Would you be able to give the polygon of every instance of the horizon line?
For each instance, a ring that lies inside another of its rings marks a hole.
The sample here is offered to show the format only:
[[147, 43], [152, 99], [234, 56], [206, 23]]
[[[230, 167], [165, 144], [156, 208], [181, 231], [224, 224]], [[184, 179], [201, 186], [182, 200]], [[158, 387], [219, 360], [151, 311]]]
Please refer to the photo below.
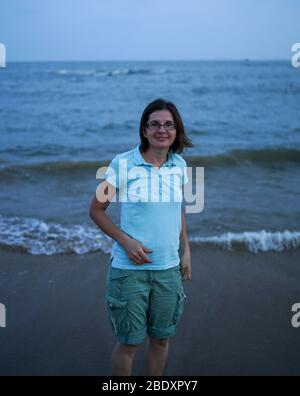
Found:
[[84, 59], [86, 60], [72, 59], [63, 59], [49, 60], [41, 59], [21, 60], [19, 59], [9, 60], [5, 63], [30, 63], [37, 62], [35, 63], [57, 62], [55, 63], [62, 62], [203, 62], [235, 62], [244, 61], [248, 62], [269, 61], [290, 61], [290, 58], [236, 58], [230, 59], [214, 58], [208, 59], [202, 58], [204, 59], [147, 59], [149, 60], [143, 59], [96, 59], [92, 60]]

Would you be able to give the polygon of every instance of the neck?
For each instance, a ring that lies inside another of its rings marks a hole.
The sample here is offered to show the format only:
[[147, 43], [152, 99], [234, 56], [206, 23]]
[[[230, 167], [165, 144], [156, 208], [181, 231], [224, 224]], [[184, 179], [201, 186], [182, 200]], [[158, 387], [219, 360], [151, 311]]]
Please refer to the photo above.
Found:
[[152, 164], [157, 167], [160, 167], [163, 163], [167, 161], [168, 157], [168, 153], [169, 149], [167, 148], [168, 149], [162, 148], [164, 149], [150, 147], [145, 151], [147, 152], [143, 152], [142, 155], [146, 161]]

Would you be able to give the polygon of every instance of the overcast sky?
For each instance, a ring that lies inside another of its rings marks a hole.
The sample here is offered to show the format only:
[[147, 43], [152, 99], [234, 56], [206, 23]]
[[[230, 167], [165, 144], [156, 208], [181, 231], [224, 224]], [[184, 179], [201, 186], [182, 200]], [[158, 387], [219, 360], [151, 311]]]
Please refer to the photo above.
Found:
[[300, 42], [300, 0], [295, 0], [0, 0], [0, 41], [6, 45], [7, 61], [18, 60], [179, 60], [224, 59], [290, 59], [292, 43]]

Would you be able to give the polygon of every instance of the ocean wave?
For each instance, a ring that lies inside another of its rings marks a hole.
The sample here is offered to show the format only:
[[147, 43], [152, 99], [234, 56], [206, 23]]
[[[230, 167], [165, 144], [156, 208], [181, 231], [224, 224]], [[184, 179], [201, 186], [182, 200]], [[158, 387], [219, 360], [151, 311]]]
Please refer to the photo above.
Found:
[[111, 122], [105, 123], [107, 124], [102, 125], [101, 129], [104, 130], [113, 130], [128, 129], [134, 129], [135, 127], [135, 122], [133, 121], [124, 121], [123, 123]]
[[82, 76], [86, 76], [95, 75], [95, 71], [93, 70], [73, 70], [61, 69], [55, 72], [56, 75], [64, 76], [67, 75]]
[[[300, 163], [300, 150], [287, 148], [266, 148], [264, 149], [238, 149], [214, 155], [194, 156], [184, 156], [187, 162], [188, 166], [202, 166], [207, 167], [211, 166], [218, 167], [223, 167], [244, 164], [252, 165], [252, 164], [264, 166], [272, 163], [287, 162]], [[80, 170], [95, 171], [101, 166], [108, 166], [110, 161], [83, 160], [81, 161], [50, 161], [20, 165], [3, 165], [0, 168], [0, 180], [12, 177], [21, 177], [32, 172], [70, 172]], [[111, 128], [111, 125], [107, 125], [107, 128]]]
[[237, 233], [228, 232], [219, 236], [203, 237], [192, 237], [188, 240], [197, 244], [205, 246], [217, 246], [229, 250], [247, 250], [253, 253], [273, 251], [282, 252], [286, 250], [295, 249], [300, 247], [300, 231], [290, 231], [288, 230], [275, 232], [271, 232], [263, 230], [258, 231], [253, 231]]
[[55, 75], [62, 76], [84, 76], [82, 77], [91, 76], [95, 76], [106, 77], [122, 75], [148, 74], [164, 74], [167, 70], [163, 68], [155, 70], [148, 69], [130, 68], [117, 68], [112, 70], [81, 70], [61, 69], [54, 72]]
[[225, 152], [213, 155], [186, 157], [185, 159], [191, 164], [201, 164], [204, 166], [224, 166], [237, 165], [243, 163], [262, 165], [264, 165], [281, 162], [293, 162], [300, 163], [300, 150], [291, 148], [269, 147], [265, 148], [257, 149], [235, 149]]
[[50, 143], [45, 144], [36, 145], [28, 146], [24, 146], [19, 144], [13, 147], [7, 148], [0, 148], [0, 153], [13, 155], [16, 154], [26, 157], [51, 156], [55, 155], [62, 152], [72, 155], [78, 153], [79, 150], [82, 151], [82, 148], [73, 147], [69, 145], [70, 146], [66, 146], [61, 144]]
[[[259, 77], [257, 83], [247, 86], [232, 82], [231, 84], [220, 86], [202, 86], [191, 88], [191, 93], [197, 96], [202, 96], [210, 94], [216, 95], [221, 94], [245, 95], [249, 96], [249, 94], [262, 94], [264, 95], [268, 93], [270, 94], [289, 95], [298, 95], [300, 92], [300, 85], [292, 84], [288, 84], [284, 86], [275, 86], [269, 82], [268, 84], [264, 83], [259, 83]], [[218, 81], [221, 76], [216, 75], [215, 77]], [[229, 75], [226, 77], [230, 78], [233, 76]], [[266, 78], [266, 75], [260, 78]], [[224, 74], [222, 77], [225, 78]]]
[[50, 173], [61, 173], [59, 174], [67, 173], [71, 174], [72, 172], [84, 170], [91, 171], [95, 171], [101, 166], [108, 166], [109, 161], [104, 162], [102, 161], [80, 161], [76, 162], [68, 161], [57, 161], [55, 162], [47, 162], [37, 163], [25, 165], [18, 165], [10, 166], [4, 165], [0, 170], [0, 180], [6, 180], [12, 177], [16, 178], [29, 176], [33, 173], [43, 174], [47, 172]]
[[76, 225], [66, 226], [58, 223], [48, 222], [33, 218], [5, 217], [0, 214], [0, 246], [8, 247], [23, 251], [32, 254], [52, 255], [61, 254], [74, 253], [79, 255], [97, 251], [101, 251], [108, 254], [111, 250], [112, 239], [103, 233], [96, 228], [82, 225]]
[[[33, 254], [49, 255], [68, 254], [72, 253], [80, 255], [98, 251], [105, 253], [110, 254], [113, 240], [105, 234], [100, 231], [97, 227], [85, 225], [64, 225], [52, 222], [46, 222], [39, 219], [31, 218], [7, 217], [0, 215], [0, 246], [7, 247]], [[202, 237], [198, 236], [190, 237], [189, 241], [198, 245], [220, 247], [229, 250], [246, 250], [253, 253], [273, 251], [280, 252], [300, 247], [300, 232], [287, 230], [275, 232], [262, 230], [258, 231], [253, 231], [237, 233], [230, 232], [217, 236]]]

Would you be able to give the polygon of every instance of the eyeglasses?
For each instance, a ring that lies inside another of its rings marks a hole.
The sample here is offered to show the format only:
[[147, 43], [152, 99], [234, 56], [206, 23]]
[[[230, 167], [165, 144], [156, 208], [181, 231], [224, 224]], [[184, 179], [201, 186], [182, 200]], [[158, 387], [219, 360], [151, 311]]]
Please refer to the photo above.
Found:
[[146, 126], [150, 131], [154, 131], [158, 130], [162, 125], [167, 131], [173, 131], [175, 128], [176, 130], [176, 126], [173, 122], [169, 121], [165, 122], [167, 123], [160, 123], [157, 121], [152, 121], [148, 123], [147, 122]]

